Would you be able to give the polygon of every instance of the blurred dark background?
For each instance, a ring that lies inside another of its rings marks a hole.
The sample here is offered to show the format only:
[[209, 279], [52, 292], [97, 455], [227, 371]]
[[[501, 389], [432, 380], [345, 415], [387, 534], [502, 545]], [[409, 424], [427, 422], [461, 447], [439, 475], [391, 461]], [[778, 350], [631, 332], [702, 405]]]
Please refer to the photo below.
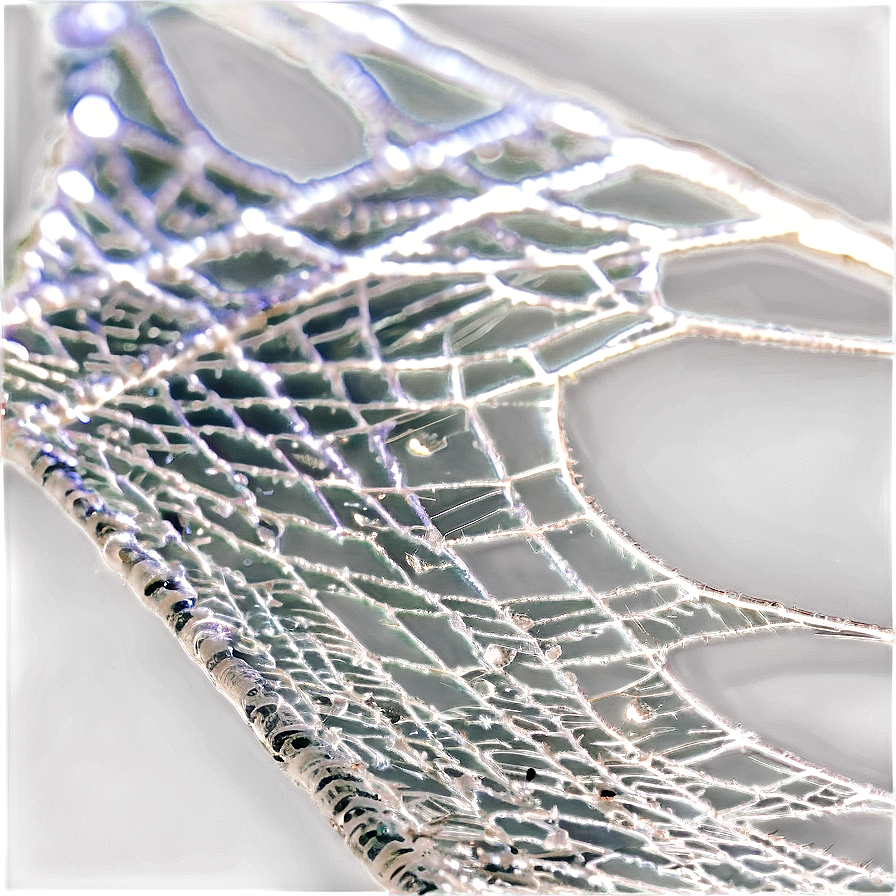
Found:
[[[119, 580], [106, 572], [89, 544], [37, 489], [11, 470], [3, 469], [3, 774], [4, 888], [9, 891], [366, 891], [369, 879], [306, 797], [289, 786], [233, 709]], [[889, 362], [690, 341], [643, 354], [586, 377], [565, 393], [564, 424], [587, 489], [641, 546], [699, 582], [879, 626], [892, 624], [892, 366]], [[834, 202], [860, 218], [883, 224], [893, 221], [893, 9], [891, 4], [518, 5], [454, 3], [405, 6], [418, 24], [530, 75], [599, 97], [672, 134], [706, 141], [803, 193]], [[744, 637], [673, 651], [668, 662], [683, 684], [718, 712], [756, 732], [762, 740], [868, 784], [892, 787], [892, 656], [886, 648], [853, 641], [785, 633]], [[677, 307], [720, 313], [731, 307], [758, 319], [879, 336], [892, 332], [892, 304], [887, 296], [776, 253], [750, 251], [669, 266], [662, 285]], [[58, 60], [45, 45], [33, 11], [6, 3], [3, 14], [3, 251], [18, 247], [36, 206], [47, 146], [59, 127]], [[881, 818], [848, 816], [770, 823], [767, 830], [877, 866], [892, 864], [892, 831]]]

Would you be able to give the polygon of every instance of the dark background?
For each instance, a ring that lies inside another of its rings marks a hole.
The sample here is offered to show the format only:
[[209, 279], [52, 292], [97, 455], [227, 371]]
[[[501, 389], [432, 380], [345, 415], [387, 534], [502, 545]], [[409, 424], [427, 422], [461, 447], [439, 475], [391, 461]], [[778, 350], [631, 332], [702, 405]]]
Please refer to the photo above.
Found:
[[[126, 890], [368, 891], [367, 876], [303, 794], [288, 786], [249, 730], [165, 630], [98, 561], [94, 550], [38, 489], [4, 470], [4, 887], [9, 891]], [[878, 626], [892, 623], [892, 366], [887, 362], [690, 341], [637, 356], [581, 379], [565, 396], [565, 426], [587, 490], [639, 544], [698, 582]], [[858, 217], [883, 224], [892, 222], [892, 4], [580, 6], [496, 4], [415, 5], [406, 11], [420, 23], [536, 77], [592, 93], [668, 132], [708, 142], [806, 194], [835, 202]], [[859, 780], [892, 787], [892, 659], [884, 646], [784, 633], [743, 637], [672, 651], [668, 664], [688, 689], [771, 744]], [[892, 304], [885, 295], [773, 252], [750, 251], [670, 265], [662, 286], [675, 306], [875, 337], [892, 332]], [[47, 144], [59, 126], [54, 59], [27, 8], [3, 6], [4, 249], [18, 245], [34, 207]], [[844, 816], [769, 824], [768, 830], [876, 865], [892, 863], [891, 826], [880, 818]]]

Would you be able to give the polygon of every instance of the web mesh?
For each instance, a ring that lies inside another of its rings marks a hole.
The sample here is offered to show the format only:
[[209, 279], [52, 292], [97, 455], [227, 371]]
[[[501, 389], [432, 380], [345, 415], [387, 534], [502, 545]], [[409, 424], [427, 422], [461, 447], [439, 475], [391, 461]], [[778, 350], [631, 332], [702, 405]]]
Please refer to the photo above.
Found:
[[[54, 16], [68, 117], [55, 151], [55, 179], [8, 296], [5, 373], [7, 450], [63, 504], [243, 713], [278, 763], [307, 789], [388, 888], [418, 892], [499, 889], [658, 892], [669, 890], [890, 891], [891, 876], [761, 831], [758, 822], [844, 813], [892, 813], [892, 797], [775, 749], [703, 705], [670, 674], [670, 649], [756, 630], [807, 630], [891, 641], [890, 630], [706, 588], [665, 565], [624, 534], [583, 491], [563, 433], [564, 388], [578, 373], [647, 345], [689, 336], [714, 336], [822, 351], [889, 356], [890, 343], [679, 313], [664, 305], [657, 267], [664, 256], [711, 246], [779, 240], [810, 255], [852, 259], [844, 269], [858, 277], [890, 274], [890, 249], [847, 219], [813, 216], [797, 199], [706, 153], [632, 133], [577, 100], [547, 96], [410, 31], [397, 17], [373, 7], [201, 7], [194, 11], [279, 50], [347, 100], [364, 125], [369, 158], [345, 174], [303, 184], [235, 157], [215, 142], [186, 106], [139, 6], [65, 8]], [[717, 203], [719, 221], [659, 226], [601, 212], [601, 190], [635, 173]], [[738, 774], [714, 773], [719, 756]], [[396, 72], [415, 86], [402, 96]]]

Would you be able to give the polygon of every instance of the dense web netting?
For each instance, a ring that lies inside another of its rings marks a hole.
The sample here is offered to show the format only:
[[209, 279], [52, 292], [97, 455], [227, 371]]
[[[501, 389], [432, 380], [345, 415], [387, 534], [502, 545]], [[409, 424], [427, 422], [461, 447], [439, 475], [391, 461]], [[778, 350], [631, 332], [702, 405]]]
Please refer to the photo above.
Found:
[[[282, 53], [347, 101], [364, 125], [368, 159], [344, 174], [303, 184], [227, 153], [191, 115], [138, 5], [63, 8], [50, 18], [64, 73], [65, 129], [54, 151], [49, 202], [21, 253], [5, 316], [6, 451], [58, 499], [242, 712], [288, 775], [303, 784], [387, 888], [417, 892], [516, 888], [541, 891], [891, 890], [891, 876], [760, 830], [760, 821], [853, 813], [892, 813], [892, 797], [772, 747], [704, 707], [671, 675], [666, 658], [674, 647], [759, 630], [803, 629], [890, 642], [890, 631], [697, 585], [632, 542], [581, 489], [563, 434], [564, 385], [580, 372], [643, 346], [696, 334], [831, 352], [890, 355], [889, 343], [673, 312], [664, 302], [657, 272], [662, 257], [710, 246], [775, 241], [839, 262], [856, 278], [890, 275], [891, 248], [847, 219], [817, 211], [707, 152], [628, 132], [579, 100], [549, 96], [412, 33], [396, 16], [372, 7], [202, 6], [194, 11]], [[709, 223], [651, 224], [601, 212], [601, 190], [636, 175], [717, 206]]]

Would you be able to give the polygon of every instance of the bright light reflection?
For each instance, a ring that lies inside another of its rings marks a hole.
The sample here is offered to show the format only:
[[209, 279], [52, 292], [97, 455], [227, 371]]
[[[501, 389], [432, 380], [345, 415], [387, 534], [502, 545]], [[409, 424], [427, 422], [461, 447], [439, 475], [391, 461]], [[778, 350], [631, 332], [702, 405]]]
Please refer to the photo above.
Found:
[[47, 213], [41, 220], [39, 226], [43, 236], [52, 241], [57, 242], [63, 238], [68, 237], [74, 237], [76, 232], [73, 226], [64, 213], [58, 210], [54, 210]]
[[57, 182], [61, 190], [71, 198], [78, 202], [86, 204], [93, 200], [95, 193], [94, 188], [90, 181], [79, 171], [75, 170], [68, 170], [60, 173], [57, 178]]
[[78, 21], [85, 26], [106, 34], [111, 34], [125, 23], [127, 17], [125, 11], [119, 4], [108, 2], [94, 2], [86, 5], [78, 12]]
[[86, 136], [99, 139], [103, 139], [113, 136], [118, 128], [120, 118], [108, 98], [98, 95], [89, 95], [82, 98], [75, 106], [72, 113], [72, 118], [76, 127]]
[[241, 215], [241, 221], [250, 233], [257, 235], [267, 231], [267, 221], [266, 217], [262, 211], [256, 208], [246, 208]]
[[183, 245], [174, 250], [168, 258], [168, 262], [171, 268], [178, 269], [185, 267], [195, 260], [197, 254], [193, 247], [188, 245]]
[[387, 163], [393, 168], [397, 170], [407, 170], [410, 166], [410, 161], [406, 153], [397, 146], [390, 144], [384, 149], [384, 157]]
[[367, 28], [367, 36], [375, 42], [392, 49], [398, 49], [402, 42], [403, 36], [402, 29], [399, 23], [393, 19], [384, 17], [369, 22]]
[[552, 110], [551, 117], [555, 123], [568, 130], [578, 133], [596, 136], [601, 136], [607, 134], [607, 127], [605, 122], [600, 116], [593, 112], [570, 103], [563, 102], [555, 105]]
[[816, 249], [834, 255], [848, 255], [883, 273], [893, 274], [893, 249], [882, 242], [851, 230], [838, 222], [830, 220], [814, 220], [802, 227], [798, 235], [801, 243], [809, 248]]

